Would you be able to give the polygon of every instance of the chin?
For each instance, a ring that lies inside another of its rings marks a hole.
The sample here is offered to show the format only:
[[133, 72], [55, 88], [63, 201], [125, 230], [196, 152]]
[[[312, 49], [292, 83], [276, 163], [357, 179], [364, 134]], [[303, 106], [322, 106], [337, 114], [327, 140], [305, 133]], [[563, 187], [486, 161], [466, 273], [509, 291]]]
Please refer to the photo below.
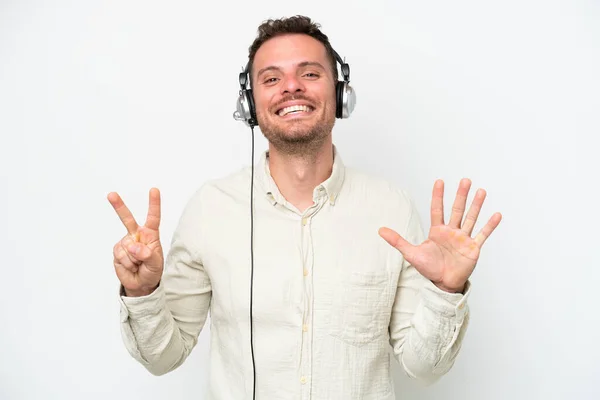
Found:
[[300, 141], [306, 141], [320, 135], [318, 134], [319, 130], [315, 126], [311, 126], [300, 124], [289, 124], [285, 126], [277, 125], [266, 129], [267, 135], [265, 136], [272, 137], [277, 137], [281, 140], [293, 142]]

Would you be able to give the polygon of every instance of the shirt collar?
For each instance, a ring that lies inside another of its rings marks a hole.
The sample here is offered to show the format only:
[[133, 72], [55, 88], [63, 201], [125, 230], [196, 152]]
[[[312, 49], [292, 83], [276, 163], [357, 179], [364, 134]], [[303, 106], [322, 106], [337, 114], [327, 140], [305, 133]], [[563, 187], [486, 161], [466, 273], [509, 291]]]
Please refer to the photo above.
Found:
[[[313, 199], [317, 200], [321, 195], [326, 195], [331, 205], [334, 205], [341, 190], [345, 175], [345, 166], [335, 145], [333, 145], [333, 153], [334, 151], [332, 172], [330, 176], [323, 182], [315, 187], [313, 194]], [[288, 203], [281, 194], [271, 175], [268, 161], [269, 151], [265, 150], [261, 155], [256, 166], [256, 177], [261, 191], [271, 202], [274, 205], [278, 203]]]

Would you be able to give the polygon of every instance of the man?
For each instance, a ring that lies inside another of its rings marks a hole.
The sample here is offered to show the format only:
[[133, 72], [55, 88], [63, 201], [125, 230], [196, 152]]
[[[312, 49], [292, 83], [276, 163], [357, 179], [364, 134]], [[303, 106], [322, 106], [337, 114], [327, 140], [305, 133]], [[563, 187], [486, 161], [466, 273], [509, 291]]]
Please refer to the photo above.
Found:
[[408, 195], [382, 179], [345, 167], [331, 137], [336, 115], [337, 65], [327, 38], [309, 18], [299, 17], [264, 22], [250, 51], [249, 64], [257, 121], [270, 146], [257, 164], [253, 207], [254, 227], [249, 223], [251, 168], [206, 183], [193, 195], [182, 214], [165, 261], [159, 235], [160, 201], [158, 189], [151, 189], [147, 222], [140, 227], [116, 192], [107, 196], [129, 233], [114, 246], [114, 267], [121, 284], [121, 319], [124, 342], [130, 354], [154, 375], [165, 374], [180, 366], [193, 349], [211, 311], [210, 399], [324, 399], [394, 399], [389, 349], [409, 376], [426, 384], [434, 383], [453, 366], [469, 321], [467, 301], [470, 290], [469, 278], [478, 260], [481, 247], [502, 219], [497, 212], [474, 238], [470, 238], [486, 193], [480, 189], [463, 221], [470, 180], [462, 179], [447, 225], [443, 213], [443, 181], [435, 182], [431, 206], [431, 229], [425, 239], [418, 214]]

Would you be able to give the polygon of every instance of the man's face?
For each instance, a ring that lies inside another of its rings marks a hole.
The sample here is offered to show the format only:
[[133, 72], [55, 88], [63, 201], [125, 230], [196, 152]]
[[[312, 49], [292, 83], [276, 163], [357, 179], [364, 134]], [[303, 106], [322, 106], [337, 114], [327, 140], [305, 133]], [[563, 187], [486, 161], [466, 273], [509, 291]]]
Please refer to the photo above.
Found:
[[331, 132], [335, 121], [335, 84], [330, 64], [325, 47], [317, 40], [307, 35], [294, 34], [276, 37], [265, 42], [256, 53], [253, 65], [253, 92], [259, 126], [267, 139], [278, 149], [288, 154], [298, 154], [314, 151]]

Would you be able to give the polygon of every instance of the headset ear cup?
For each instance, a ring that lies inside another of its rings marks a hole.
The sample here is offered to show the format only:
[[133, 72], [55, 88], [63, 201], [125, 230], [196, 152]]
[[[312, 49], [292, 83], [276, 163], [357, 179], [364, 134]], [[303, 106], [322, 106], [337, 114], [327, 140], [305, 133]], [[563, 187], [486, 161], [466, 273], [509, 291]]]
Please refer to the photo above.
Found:
[[338, 118], [342, 118], [343, 112], [342, 114], [343, 104], [343, 94], [344, 86], [345, 82], [341, 81], [338, 81], [336, 85], [336, 117]]
[[247, 103], [249, 108], [249, 116], [256, 124], [257, 120], [255, 106], [253, 96], [252, 89], [247, 89], [246, 92], [247, 99]]

